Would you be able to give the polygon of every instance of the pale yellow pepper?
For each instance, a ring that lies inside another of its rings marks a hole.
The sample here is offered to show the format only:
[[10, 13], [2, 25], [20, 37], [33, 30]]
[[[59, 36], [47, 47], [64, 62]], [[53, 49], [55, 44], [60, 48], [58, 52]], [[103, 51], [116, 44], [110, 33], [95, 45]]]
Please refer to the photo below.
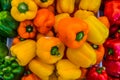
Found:
[[36, 55], [36, 42], [33, 40], [24, 40], [26, 41], [19, 42], [19, 43], [14, 45], [10, 48], [11, 54], [11, 55], [16, 57], [17, 61], [19, 64], [19, 65], [24, 66], [26, 66]]
[[74, 80], [78, 79], [81, 75], [81, 71], [77, 66], [72, 63], [67, 59], [63, 59], [59, 61], [58, 62], [56, 65], [57, 72], [60, 78], [64, 80]]
[[86, 68], [90, 67], [90, 66], [95, 64], [96, 62], [96, 54], [94, 50], [89, 43], [85, 42], [81, 47], [75, 49], [69, 48], [68, 47], [66, 55], [68, 59], [78, 67], [80, 68], [81, 67]]
[[34, 58], [36, 59], [31, 60], [29, 64], [28, 65], [29, 69], [41, 79], [44, 80], [49, 80], [49, 77], [53, 72], [55, 68], [54, 65], [46, 64], [39, 59], [38, 58]]
[[58, 14], [59, 13], [72, 13], [74, 10], [75, 0], [57, 0], [57, 5], [56, 6]]

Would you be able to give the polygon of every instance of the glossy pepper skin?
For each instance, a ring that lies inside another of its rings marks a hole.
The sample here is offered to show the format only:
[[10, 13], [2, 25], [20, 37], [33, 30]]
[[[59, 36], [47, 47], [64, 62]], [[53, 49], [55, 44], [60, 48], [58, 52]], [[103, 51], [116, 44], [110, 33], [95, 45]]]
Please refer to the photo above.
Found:
[[21, 78], [24, 72], [24, 67], [20, 66], [15, 59], [15, 57], [5, 56], [5, 57], [0, 59], [0, 80], [21, 80]]
[[44, 7], [42, 8], [46, 7], [44, 8], [48, 7], [48, 6], [53, 4], [54, 0], [34, 0], [39, 7]]
[[67, 58], [78, 67], [88, 68], [89, 67], [92, 65], [94, 65], [96, 62], [96, 55], [95, 51], [91, 46], [89, 43], [85, 42], [84, 43], [81, 47], [75, 49], [71, 48], [68, 48], [66, 54]]
[[[72, 63], [67, 59], [61, 59], [63, 60], [59, 60], [56, 65], [57, 72], [59, 76], [58, 79], [59, 80], [74, 80], [78, 79], [81, 75], [81, 71], [76, 65]], [[59, 79], [60, 78], [62, 79]]]
[[83, 45], [83, 44], [86, 40], [88, 35], [89, 29], [87, 23], [82, 20], [78, 18], [72, 17], [69, 17], [61, 19], [58, 23], [58, 36], [60, 39], [67, 47], [72, 48], [78, 48]]
[[104, 61], [103, 59], [103, 66], [105, 66], [107, 74], [111, 76], [120, 78], [120, 72], [119, 74], [120, 70], [120, 61], [109, 60], [105, 59]]
[[28, 65], [29, 68], [31, 72], [32, 72], [36, 75], [42, 80], [49, 80], [49, 77], [53, 72], [55, 68], [54, 65], [48, 64], [47, 64], [43, 62], [39, 59], [37, 58], [33, 58], [35, 59], [32, 59]]
[[12, 0], [11, 5], [12, 6], [11, 10], [11, 14], [13, 18], [17, 21], [31, 20], [32, 19], [36, 16], [37, 10], [37, 4], [32, 0], [20, 0], [22, 1], [18, 0]]
[[79, 9], [81, 9], [91, 11], [95, 13], [98, 12], [99, 8], [100, 8], [101, 2], [103, 0], [97, 0], [97, 3], [96, 0], [81, 0], [79, 4]]
[[0, 0], [0, 6], [2, 11], [10, 11], [11, 7], [11, 1], [13, 0]]
[[38, 39], [37, 44], [37, 49], [36, 53], [39, 58], [44, 62], [48, 64], [54, 64], [55, 63], [63, 57], [65, 48], [64, 44], [61, 42], [59, 38], [53, 37], [42, 37]]
[[112, 24], [120, 24], [120, 1], [118, 0], [111, 0], [113, 1], [109, 1], [105, 3], [104, 14], [106, 16], [107, 16], [112, 26]]
[[33, 23], [34, 21], [34, 24], [36, 27], [39, 33], [40, 32], [42, 34], [46, 34], [50, 31], [52, 27], [55, 23], [55, 17], [53, 13], [47, 9], [40, 9], [37, 11], [36, 18], [35, 16]]
[[74, 10], [75, 0], [57, 0], [57, 6], [56, 6], [58, 14], [59, 13], [72, 13]]
[[104, 68], [103, 67], [99, 67], [94, 66], [90, 67], [87, 73], [86, 78], [88, 80], [108, 80], [108, 76]]
[[107, 59], [108, 60], [115, 60], [116, 61], [120, 60], [120, 39], [110, 39], [106, 40], [106, 41], [104, 45], [105, 47], [105, 56]]
[[88, 16], [85, 20], [85, 21], [88, 25], [89, 26], [89, 30], [87, 40], [92, 43], [98, 45], [100, 45], [104, 43], [107, 38], [109, 34], [109, 29], [100, 21], [94, 16]]
[[11, 55], [17, 57], [16, 59], [19, 64], [19, 65], [24, 66], [28, 64], [36, 55], [35, 51], [36, 53], [36, 42], [33, 40], [28, 39], [28, 40], [23, 41], [18, 43], [17, 44], [12, 46], [10, 49]]
[[0, 14], [0, 35], [4, 36], [5, 37], [14, 37], [18, 34], [17, 33], [16, 31], [19, 24], [19, 22], [15, 21], [11, 15], [10, 12], [6, 11], [1, 11]]

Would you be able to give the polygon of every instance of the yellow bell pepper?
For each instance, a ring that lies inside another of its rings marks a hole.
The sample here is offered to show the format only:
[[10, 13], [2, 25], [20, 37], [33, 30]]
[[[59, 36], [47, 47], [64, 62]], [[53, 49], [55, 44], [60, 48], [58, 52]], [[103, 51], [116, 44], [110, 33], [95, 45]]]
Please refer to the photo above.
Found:
[[86, 42], [85, 42], [82, 47], [80, 47], [76, 49], [68, 48], [67, 51], [66, 55], [68, 59], [78, 67], [88, 68], [89, 67], [92, 65], [94, 65], [96, 62], [96, 54], [94, 50], [91, 46], [91, 45]]
[[32, 19], [36, 16], [37, 11], [37, 7], [38, 8], [36, 3], [32, 0], [12, 0], [11, 5], [12, 6], [11, 10], [11, 14], [13, 18], [17, 21], [31, 20]]
[[100, 21], [94, 16], [89, 16], [89, 17], [85, 19], [85, 20], [89, 27], [89, 30], [87, 40], [97, 45], [100, 45], [104, 43], [109, 34], [109, 29]]
[[54, 26], [53, 26], [56, 33], [57, 33], [58, 29], [58, 27], [57, 26], [59, 21], [64, 18], [69, 17], [71, 16], [67, 13], [62, 13], [55, 16], [55, 22]]
[[19, 65], [24, 66], [28, 64], [36, 55], [36, 42], [33, 40], [26, 40], [24, 41], [17, 43], [19, 44], [14, 45], [10, 48], [11, 54], [11, 55], [16, 57], [17, 59], [17, 63], [18, 61]]
[[95, 13], [97, 13], [100, 7], [101, 3], [102, 0], [96, 0], [98, 1], [94, 0], [81, 0], [79, 4], [79, 9], [87, 10], [92, 11]]
[[39, 7], [45, 7], [45, 8], [52, 4], [53, 4], [54, 0], [34, 0]]
[[37, 49], [36, 53], [39, 58], [44, 62], [48, 64], [54, 64], [55, 63], [63, 57], [65, 48], [63, 43], [58, 39], [60, 38], [52, 37], [40, 37], [42, 38], [38, 39], [37, 44]]
[[74, 9], [75, 0], [57, 0], [57, 5], [56, 6], [58, 14], [59, 13], [71, 13], [75, 10]]
[[90, 11], [84, 10], [78, 10], [74, 13], [74, 17], [81, 18], [82, 19], [86, 19], [88, 16], [93, 15], [94, 17], [94, 13]]
[[31, 60], [29, 64], [28, 63], [28, 68], [41, 79], [44, 80], [49, 80], [49, 77], [53, 72], [55, 68], [54, 65], [46, 64], [39, 59], [38, 58], [34, 58], [36, 59]]
[[78, 79], [81, 75], [81, 71], [77, 66], [72, 63], [67, 59], [63, 59], [59, 61], [58, 62], [56, 65], [57, 72], [59, 76], [60, 77], [64, 79], [62, 80], [74, 80]]

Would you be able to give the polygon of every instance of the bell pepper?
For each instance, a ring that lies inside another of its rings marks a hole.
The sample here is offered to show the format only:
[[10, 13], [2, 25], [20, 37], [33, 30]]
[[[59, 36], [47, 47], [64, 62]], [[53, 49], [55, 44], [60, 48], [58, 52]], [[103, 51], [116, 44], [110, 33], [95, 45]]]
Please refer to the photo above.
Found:
[[11, 14], [13, 18], [17, 21], [31, 20], [32, 19], [36, 16], [37, 10], [37, 4], [32, 0], [12, 0], [11, 5], [12, 6], [11, 10]]
[[58, 26], [57, 26], [59, 21], [64, 18], [69, 17], [71, 16], [67, 13], [63, 13], [55, 15], [55, 22], [54, 26], [53, 26], [56, 33], [58, 32]]
[[106, 72], [104, 67], [98, 67], [94, 66], [90, 68], [89, 69], [87, 73], [87, 77], [86, 75], [87, 80], [108, 80], [108, 76]]
[[109, 29], [109, 36], [112, 37], [112, 36], [115, 37], [115, 34], [119, 28], [119, 26], [117, 25], [111, 25]]
[[37, 28], [38, 32], [40, 32], [42, 34], [46, 34], [50, 31], [52, 27], [55, 23], [55, 17], [53, 13], [47, 9], [39, 9], [37, 12], [37, 14], [35, 18], [34, 19], [34, 24]]
[[103, 59], [103, 66], [105, 66], [107, 74], [114, 77], [118, 77], [120, 80], [120, 61], [109, 60], [105, 59], [104, 61]]
[[11, 46], [10, 49], [11, 55], [16, 57], [16, 59], [19, 64], [19, 65], [23, 66], [27, 65], [30, 61], [31, 60], [36, 56], [36, 42], [33, 40], [28, 40], [30, 39], [23, 41], [18, 43], [18, 44]]
[[102, 61], [104, 56], [105, 50], [103, 46], [104, 45], [99, 45], [91, 44], [91, 45], [93, 48], [95, 50], [97, 59], [96, 64], [98, 64]]
[[36, 29], [33, 23], [32, 22], [32, 21], [27, 20], [25, 21], [20, 22], [20, 23], [17, 29], [19, 35], [23, 38], [29, 38], [33, 39], [35, 37], [36, 33]]
[[120, 24], [120, 6], [119, 8], [120, 4], [120, 1], [118, 0], [111, 0], [113, 1], [109, 1], [105, 3], [104, 14], [106, 16], [107, 16], [111, 24], [111, 25], [116, 24]]
[[89, 43], [85, 42], [84, 43], [81, 47], [75, 49], [69, 48], [67, 50], [66, 55], [68, 59], [78, 67], [88, 68], [89, 67], [92, 65], [94, 65], [96, 62], [96, 54], [94, 50]]
[[17, 37], [14, 37], [12, 41], [12, 45], [14, 45], [22, 41], [26, 40], [26, 39], [19, 36], [15, 36]]
[[4, 36], [5, 37], [15, 37], [17, 34], [16, 30], [19, 24], [19, 23], [12, 18], [11, 14], [7, 11], [1, 11], [0, 14], [0, 35]]
[[10, 11], [11, 7], [11, 1], [13, 0], [0, 0], [0, 7], [2, 11]]
[[85, 10], [78, 10], [74, 13], [74, 17], [81, 18], [81, 19], [85, 19], [89, 16], [91, 15], [95, 16], [93, 12]]
[[60, 38], [52, 37], [41, 37], [41, 38], [37, 40], [37, 49], [36, 53], [39, 58], [44, 62], [48, 64], [54, 64], [55, 63], [63, 57], [65, 48], [64, 44], [58, 39]]
[[57, 0], [56, 8], [58, 13], [71, 13], [75, 10], [74, 9], [75, 0]]
[[[0, 59], [0, 80], [21, 80], [21, 76], [23, 75], [24, 71], [24, 67], [20, 66], [17, 62], [14, 57], [6, 56], [5, 57]], [[1, 60], [2, 60], [2, 61], [1, 62]]]
[[58, 61], [56, 65], [57, 73], [61, 79], [62, 78], [64, 80], [74, 80], [78, 79], [81, 75], [81, 71], [77, 66], [72, 63], [67, 59], [63, 59], [59, 61]]
[[106, 41], [104, 45], [105, 47], [105, 58], [107, 58], [107, 60], [116, 60], [114, 61], [120, 60], [120, 39], [110, 39], [106, 40]]
[[89, 30], [87, 40], [92, 43], [98, 45], [100, 45], [104, 43], [109, 34], [109, 29], [101, 22], [94, 16], [88, 16], [87, 20], [86, 18], [85, 21], [88, 25], [89, 26]]
[[81, 0], [79, 4], [79, 9], [87, 10], [90, 11], [94, 11], [92, 12], [97, 13], [100, 7], [101, 3], [102, 0], [97, 0], [97, 3], [96, 0]]
[[32, 59], [28, 65], [29, 69], [42, 80], [49, 80], [49, 76], [53, 73], [54, 69], [54, 65], [48, 64], [45, 63], [40, 60], [41, 59], [36, 58], [34, 59]]
[[54, 0], [34, 0], [38, 6], [44, 8], [45, 6], [45, 8], [52, 4], [53, 4]]
[[77, 48], [83, 45], [83, 44], [86, 40], [87, 39], [87, 35], [89, 31], [87, 23], [82, 20], [78, 18], [72, 17], [68, 17], [70, 18], [65, 18], [61, 19], [58, 23], [58, 36], [63, 43], [68, 47], [73, 48]]
[[26, 71], [25, 75], [23, 76], [22, 76], [21, 80], [42, 80], [40, 78], [33, 73], [29, 72], [31, 71]]
[[109, 75], [108, 80], [119, 80], [120, 78], [118, 77], [119, 78], [111, 76], [110, 76]]
[[0, 58], [3, 58], [8, 55], [9, 51], [9, 50], [5, 43], [4, 43], [0, 41]]

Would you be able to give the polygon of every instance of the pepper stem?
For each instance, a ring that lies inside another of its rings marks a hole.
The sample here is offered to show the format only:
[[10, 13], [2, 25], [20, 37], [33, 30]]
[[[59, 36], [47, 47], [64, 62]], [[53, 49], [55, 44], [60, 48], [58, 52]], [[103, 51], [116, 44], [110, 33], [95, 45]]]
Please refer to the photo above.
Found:
[[108, 54], [111, 55], [114, 53], [113, 49], [109, 48], [108, 50]]
[[33, 27], [31, 25], [27, 25], [29, 26], [26, 26], [26, 31], [30, 33], [31, 32], [33, 31]]
[[49, 1], [47, 0], [41, 0], [41, 2], [44, 2], [42, 3]]
[[119, 28], [117, 32], [120, 33], [120, 29]]
[[58, 52], [58, 48], [59, 47], [55, 46], [51, 48], [51, 55], [58, 55], [56, 56], [60, 55], [59, 50]]
[[98, 49], [100, 47], [98, 45], [92, 44], [92, 46], [94, 49]]
[[82, 30], [80, 33], [79, 31], [76, 35], [76, 41], [80, 41], [84, 36], [84, 32]]
[[19, 7], [17, 7], [20, 13], [24, 13], [28, 11], [28, 6], [25, 2], [21, 2], [18, 6]]
[[96, 70], [100, 75], [102, 72], [102, 70], [104, 70], [103, 66], [102, 68], [101, 66], [100, 68]]

